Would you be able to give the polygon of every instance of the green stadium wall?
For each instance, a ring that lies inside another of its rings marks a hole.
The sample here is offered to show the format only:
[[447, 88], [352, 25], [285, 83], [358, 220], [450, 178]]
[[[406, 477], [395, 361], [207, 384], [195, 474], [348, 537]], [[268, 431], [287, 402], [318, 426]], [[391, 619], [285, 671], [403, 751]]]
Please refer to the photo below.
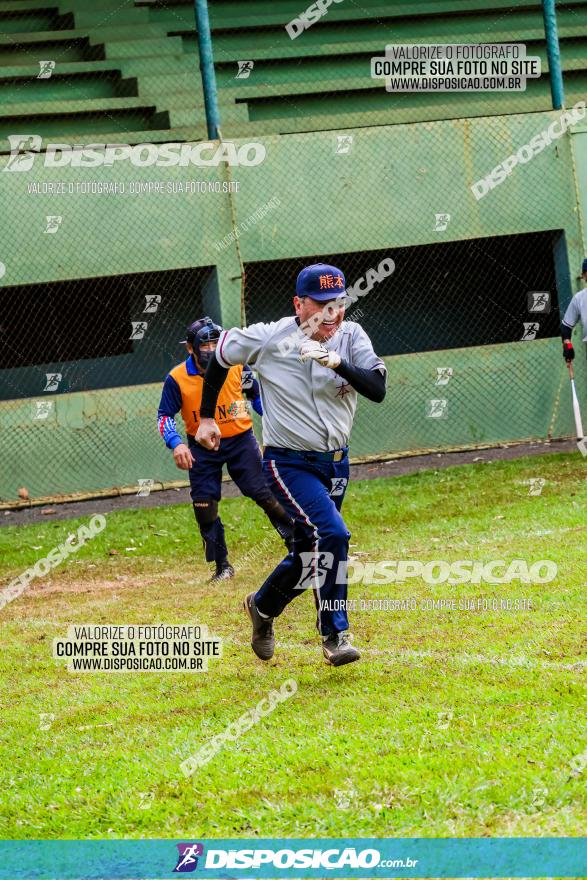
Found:
[[[202, 299], [207, 310], [214, 310], [226, 327], [241, 323], [241, 264], [314, 255], [378, 250], [439, 242], [432, 225], [433, 214], [450, 206], [451, 222], [443, 242], [560, 229], [564, 246], [557, 259], [557, 280], [561, 309], [579, 286], [576, 276], [583, 256], [587, 161], [587, 129], [561, 138], [478, 202], [469, 187], [558, 116], [553, 111], [354, 129], [352, 160], [334, 152], [335, 131], [250, 138], [266, 145], [267, 157], [261, 166], [231, 168], [230, 176], [240, 184], [238, 194], [86, 196], [27, 194], [28, 183], [99, 181], [103, 182], [210, 181], [227, 179], [226, 168], [138, 168], [125, 163], [97, 170], [45, 168], [37, 161], [32, 172], [2, 175], [2, 261], [7, 268], [1, 286], [198, 267], [215, 267]], [[351, 449], [353, 457], [380, 456], [442, 448], [462, 448], [573, 434], [568, 382], [557, 339], [387, 357], [390, 389], [383, 406], [361, 401]], [[41, 422], [31, 419], [35, 401], [48, 398], [48, 394], [0, 402], [0, 434], [3, 445], [0, 501], [15, 500], [18, 487], [25, 485], [34, 498], [136, 485], [140, 478], [166, 483], [181, 477], [155, 429], [160, 383], [126, 385], [121, 371], [120, 387], [51, 396], [54, 406], [50, 417]], [[453, 366], [447, 419], [426, 418], [426, 402], [438, 394], [433, 384], [437, 366]], [[237, 243], [218, 249], [218, 242], [276, 196], [281, 204], [241, 235]], [[48, 214], [64, 216], [62, 228], [36, 249], [22, 246]], [[17, 390], [29, 368], [0, 371], [0, 378]], [[587, 381], [584, 358], [577, 361], [579, 388], [585, 400]], [[82, 302], [78, 332], [92, 332], [84, 326]]]

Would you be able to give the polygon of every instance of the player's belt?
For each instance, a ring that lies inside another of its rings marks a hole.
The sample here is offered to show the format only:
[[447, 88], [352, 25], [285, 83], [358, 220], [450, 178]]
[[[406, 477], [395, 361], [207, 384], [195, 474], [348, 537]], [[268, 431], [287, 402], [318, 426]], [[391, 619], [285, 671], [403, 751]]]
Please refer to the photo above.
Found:
[[348, 447], [336, 450], [326, 452], [295, 450], [270, 446], [264, 447], [264, 453], [266, 457], [271, 457], [275, 456], [280, 457], [300, 458], [307, 461], [341, 462], [347, 456], [348, 452]]

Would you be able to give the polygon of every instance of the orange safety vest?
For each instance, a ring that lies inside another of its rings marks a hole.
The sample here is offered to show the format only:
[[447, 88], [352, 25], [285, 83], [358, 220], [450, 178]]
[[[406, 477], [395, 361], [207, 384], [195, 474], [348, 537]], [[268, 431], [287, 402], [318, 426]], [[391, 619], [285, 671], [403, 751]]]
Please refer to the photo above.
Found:
[[[222, 437], [231, 437], [244, 432], [252, 428], [252, 421], [242, 391], [242, 364], [230, 368], [225, 381], [218, 397], [215, 419], [219, 427]], [[185, 362], [170, 370], [170, 374], [177, 383], [181, 392], [182, 402], [181, 413], [188, 435], [195, 435], [198, 429], [203, 387], [203, 375], [188, 375]]]

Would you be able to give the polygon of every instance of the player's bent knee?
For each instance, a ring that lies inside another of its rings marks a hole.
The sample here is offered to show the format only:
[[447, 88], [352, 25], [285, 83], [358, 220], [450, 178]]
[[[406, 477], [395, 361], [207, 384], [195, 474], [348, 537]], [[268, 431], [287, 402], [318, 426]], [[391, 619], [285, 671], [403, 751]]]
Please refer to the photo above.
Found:
[[213, 499], [200, 499], [192, 501], [195, 517], [198, 525], [204, 526], [209, 525], [217, 519], [218, 515], [218, 502]]
[[319, 541], [325, 541], [332, 545], [341, 546], [341, 547], [347, 545], [350, 539], [350, 533], [342, 520], [337, 522], [332, 523], [323, 529], [320, 529], [318, 535]]

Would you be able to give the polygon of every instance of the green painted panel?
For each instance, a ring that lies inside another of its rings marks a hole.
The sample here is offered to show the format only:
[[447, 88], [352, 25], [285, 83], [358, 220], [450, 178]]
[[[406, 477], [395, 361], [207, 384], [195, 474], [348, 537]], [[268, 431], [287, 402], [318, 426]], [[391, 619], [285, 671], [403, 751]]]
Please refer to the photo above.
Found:
[[587, 149], [587, 125], [582, 125], [575, 128], [572, 138], [577, 179], [577, 188], [579, 201], [581, 212], [583, 239], [583, 250], [587, 257]]
[[[554, 142], [528, 163], [520, 166], [499, 186], [477, 202], [469, 187], [552, 122], [559, 115], [552, 112], [352, 130], [352, 153], [336, 154], [337, 137], [333, 131], [266, 138], [267, 160], [257, 168], [240, 169], [241, 188], [234, 198], [240, 222], [277, 195], [281, 205], [269, 214], [266, 222], [255, 225], [239, 240], [245, 262], [315, 254], [348, 252], [550, 229], [565, 229], [572, 264], [576, 264], [582, 250], [577, 216], [569, 137]], [[437, 211], [451, 214], [450, 226], [444, 235], [434, 232], [434, 218]]]
[[[442, 241], [478, 241], [489, 236], [554, 229], [563, 230], [570, 266], [578, 266], [585, 246], [577, 205], [569, 136], [563, 137], [512, 173], [501, 185], [477, 202], [469, 187], [555, 120], [557, 113], [539, 112], [516, 115], [262, 137], [268, 155], [261, 166], [231, 171], [240, 188], [231, 201], [225, 193], [90, 195], [73, 199], [68, 193], [30, 195], [28, 183], [137, 183], [223, 180], [225, 169], [131, 167], [127, 161], [103, 168], [43, 168], [36, 159], [34, 174], [2, 174], [0, 233], [6, 270], [0, 288], [53, 280], [113, 276], [121, 274], [200, 266], [216, 266], [216, 279], [205, 289], [208, 300], [220, 303], [223, 323], [230, 325], [240, 322], [241, 269], [235, 240], [230, 239], [233, 206], [243, 263], [333, 253], [367, 252]], [[555, 435], [572, 433], [568, 385], [557, 339], [389, 358], [390, 391], [383, 407], [362, 403], [353, 440], [353, 454], [366, 455], [445, 446], [458, 446], [546, 436], [551, 425]], [[33, 496], [127, 485], [142, 479], [174, 479], [178, 475], [155, 431], [159, 384], [54, 396], [54, 410], [46, 420], [33, 419], [35, 397], [0, 404], [0, 430], [4, 446], [0, 496], [13, 499], [18, 485], [26, 485]], [[448, 398], [448, 418], [435, 420], [425, 415], [430, 399]], [[433, 385], [437, 366], [452, 366], [455, 379], [445, 390]], [[46, 215], [63, 215], [63, 224], [56, 235], [43, 235]], [[574, 135], [582, 181], [586, 163], [584, 133]], [[337, 134], [353, 135], [351, 155], [336, 153]], [[277, 198], [279, 204], [260, 219], [250, 222], [258, 208]], [[443, 232], [435, 230], [436, 213], [449, 213], [451, 222]], [[463, 305], [462, 321], [475, 303], [475, 276], [470, 277], [471, 300]], [[582, 399], [586, 390], [585, 362], [577, 363]]]
[[[568, 380], [556, 340], [419, 354], [386, 359], [389, 374], [387, 399], [380, 405], [360, 401], [350, 452], [354, 457], [457, 446], [470, 446], [518, 440], [572, 434], [573, 425]], [[38, 401], [45, 404], [49, 396], [0, 404], [0, 430], [2, 437], [19, 437], [19, 442], [7, 446], [0, 475], [0, 501], [16, 500], [18, 487], [26, 486], [32, 498], [138, 484], [138, 480], [172, 481], [186, 476], [175, 468], [171, 455], [157, 434], [156, 414], [161, 384], [131, 387], [53, 397], [51, 411], [45, 420], [35, 419]], [[431, 400], [447, 399], [446, 418], [429, 418]], [[441, 388], [435, 385], [438, 366], [454, 368], [449, 385]], [[579, 384], [583, 399], [587, 400], [587, 374], [583, 358], [578, 366]], [[43, 467], [31, 467], [31, 461], [42, 462]]]
[[[230, 205], [227, 198], [214, 193], [186, 192], [185, 187], [191, 182], [206, 185], [222, 179], [223, 170], [209, 167], [171, 167], [157, 169], [156, 179], [170, 185], [175, 192], [140, 194], [136, 188], [139, 184], [154, 182], [154, 169], [150, 167], [133, 167], [127, 160], [100, 168], [44, 168], [38, 157], [35, 162], [33, 175], [16, 173], [2, 174], [2, 188], [0, 192], [0, 236], [3, 242], [2, 262], [7, 266], [0, 286], [104, 276], [179, 268], [215, 265], [221, 261], [216, 245], [230, 230]], [[76, 191], [87, 184], [126, 186], [123, 194], [90, 193], [78, 198], [66, 191], [70, 184]], [[63, 221], [58, 235], [43, 235], [46, 215], [62, 215]], [[65, 191], [30, 194], [29, 186], [33, 181], [40, 186], [66, 182]], [[228, 250], [222, 261], [232, 263], [233, 257]], [[0, 168], [7, 163], [4, 155], [0, 160]], [[184, 193], [178, 193], [180, 183], [184, 185]]]

